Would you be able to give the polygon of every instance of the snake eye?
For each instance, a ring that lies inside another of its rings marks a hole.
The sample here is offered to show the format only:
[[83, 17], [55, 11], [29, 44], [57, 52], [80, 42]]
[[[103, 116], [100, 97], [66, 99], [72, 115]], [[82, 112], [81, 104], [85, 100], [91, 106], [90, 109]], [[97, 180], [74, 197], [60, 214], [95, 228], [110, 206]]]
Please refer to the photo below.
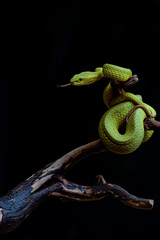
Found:
[[83, 78], [79, 78], [79, 80], [83, 80]]

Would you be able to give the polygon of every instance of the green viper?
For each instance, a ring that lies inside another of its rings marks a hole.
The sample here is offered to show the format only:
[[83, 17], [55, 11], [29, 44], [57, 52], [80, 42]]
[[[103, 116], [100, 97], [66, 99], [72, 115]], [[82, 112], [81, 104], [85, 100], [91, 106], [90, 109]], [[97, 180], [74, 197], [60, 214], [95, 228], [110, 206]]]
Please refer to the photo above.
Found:
[[[102, 117], [100, 121], [98, 129], [100, 138], [106, 147], [111, 151], [118, 154], [127, 154], [132, 152], [136, 150], [141, 144], [143, 142], [147, 141], [152, 136], [153, 132], [144, 128], [143, 120], [148, 116], [153, 117], [157, 116], [155, 110], [150, 106], [142, 101], [142, 97], [139, 95], [135, 95], [129, 92], [115, 93], [110, 81], [107, 86], [104, 90], [103, 95], [104, 102], [109, 109]], [[96, 68], [94, 72], [84, 72], [74, 75], [69, 84], [66, 85], [81, 86], [91, 84], [100, 80], [103, 78], [107, 78], [120, 81], [118, 82], [124, 82], [131, 78], [132, 74], [132, 70], [109, 64], [104, 64], [102, 68]], [[125, 125], [125, 133], [121, 133], [120, 128]], [[125, 121], [127, 117], [127, 122]]]

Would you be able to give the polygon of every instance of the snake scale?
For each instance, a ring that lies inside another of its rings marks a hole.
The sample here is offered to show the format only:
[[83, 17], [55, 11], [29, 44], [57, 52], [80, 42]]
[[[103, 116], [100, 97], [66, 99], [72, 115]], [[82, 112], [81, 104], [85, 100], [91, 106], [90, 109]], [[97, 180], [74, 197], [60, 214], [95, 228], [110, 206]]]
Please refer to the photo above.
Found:
[[[156, 115], [156, 111], [152, 107], [147, 104], [143, 102], [141, 95], [136, 95], [129, 92], [123, 92], [121, 93], [115, 92], [110, 81], [104, 90], [103, 94], [103, 98], [104, 102], [108, 109], [101, 119], [99, 123], [98, 129], [99, 135], [104, 145], [111, 151], [117, 154], [126, 154], [130, 153], [134, 151], [144, 142], [150, 139], [153, 133], [153, 131], [145, 129], [143, 122], [145, 118], [149, 116], [154, 118]], [[103, 78], [111, 79], [113, 81], [125, 82], [132, 77], [132, 71], [129, 69], [110, 64], [104, 64], [103, 67], [96, 68], [94, 72], [82, 72], [73, 76], [70, 81], [70, 84], [66, 85], [81, 86], [91, 84], [100, 80]], [[122, 133], [121, 131], [122, 127], [126, 130]], [[129, 120], [126, 122], [126, 118]]]

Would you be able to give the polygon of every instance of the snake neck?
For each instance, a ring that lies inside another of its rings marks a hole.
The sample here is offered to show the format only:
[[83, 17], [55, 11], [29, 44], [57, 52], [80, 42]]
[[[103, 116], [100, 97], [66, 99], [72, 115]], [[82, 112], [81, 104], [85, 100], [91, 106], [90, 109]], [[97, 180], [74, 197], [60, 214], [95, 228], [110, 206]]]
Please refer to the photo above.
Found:
[[103, 69], [104, 68], [98, 67], [95, 69], [95, 77], [96, 81], [98, 81], [104, 78]]

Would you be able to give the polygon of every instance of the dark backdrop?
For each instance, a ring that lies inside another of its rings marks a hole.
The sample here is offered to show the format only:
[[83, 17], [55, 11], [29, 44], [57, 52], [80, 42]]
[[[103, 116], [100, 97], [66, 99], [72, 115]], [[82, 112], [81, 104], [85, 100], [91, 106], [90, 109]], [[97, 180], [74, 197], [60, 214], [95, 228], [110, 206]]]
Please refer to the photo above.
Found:
[[[67, 83], [74, 74], [101, 66], [105, 63], [110, 63], [133, 69], [133, 74], [138, 74], [140, 81], [132, 89], [132, 91], [143, 95], [143, 99], [157, 110], [159, 120], [160, 84], [159, 68], [160, 64], [160, 25], [159, 20], [160, 4], [159, 0], [145, 1], [114, 2], [104, 1], [90, 2], [74, 1], [58, 2], [40, 1], [36, 3], [18, 3], [6, 4], [0, 7], [2, 12], [0, 26], [0, 152], [0, 190], [1, 196], [33, 173], [74, 148], [89, 142], [98, 138], [97, 126], [102, 115], [106, 110], [102, 97], [103, 90], [107, 83], [103, 81], [83, 88], [68, 88], [60, 89], [56, 88], [56, 83], [63, 84]], [[97, 202], [79, 203], [71, 203], [49, 200], [36, 209], [16, 230], [6, 235], [0, 236], [0, 239], [57, 239], [89, 239], [93, 238], [102, 239], [145, 239], [147, 236], [154, 240], [160, 233], [159, 227], [160, 191], [159, 185], [160, 181], [159, 168], [160, 149], [159, 144], [160, 134], [157, 130], [149, 142], [145, 143], [135, 152], [126, 156], [120, 156], [109, 153], [87, 159], [78, 164], [68, 175], [69, 179], [82, 184], [94, 184], [96, 174], [103, 174], [107, 181], [115, 183], [125, 188], [130, 192], [140, 197], [155, 199], [155, 204], [152, 211], [137, 210], [128, 207], [112, 199], [105, 199]]]

